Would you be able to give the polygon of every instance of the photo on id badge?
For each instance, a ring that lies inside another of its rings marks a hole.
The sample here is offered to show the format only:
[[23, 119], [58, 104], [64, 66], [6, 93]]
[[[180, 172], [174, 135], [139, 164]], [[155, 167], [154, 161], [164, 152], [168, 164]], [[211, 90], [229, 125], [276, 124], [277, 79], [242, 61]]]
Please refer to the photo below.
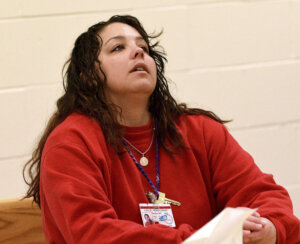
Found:
[[161, 205], [165, 205], [163, 206], [157, 206], [157, 204], [140, 204], [140, 208], [142, 220], [144, 226], [147, 226], [155, 224], [161, 224], [166, 225], [172, 227], [176, 227], [171, 208], [169, 204], [158, 204]]

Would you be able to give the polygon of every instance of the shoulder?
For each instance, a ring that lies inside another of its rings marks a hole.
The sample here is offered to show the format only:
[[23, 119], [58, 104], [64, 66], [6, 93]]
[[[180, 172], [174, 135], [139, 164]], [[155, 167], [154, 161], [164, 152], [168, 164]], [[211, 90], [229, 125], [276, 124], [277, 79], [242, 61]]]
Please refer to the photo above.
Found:
[[185, 114], [177, 117], [176, 124], [177, 128], [183, 137], [186, 141], [186, 143], [192, 147], [196, 147], [197, 148], [201, 146], [201, 145], [207, 149], [212, 148], [221, 148], [225, 146], [229, 141], [234, 141], [233, 137], [230, 134], [225, 125], [205, 115], [189, 115]]
[[105, 141], [100, 125], [95, 121], [86, 115], [74, 113], [70, 115], [60, 124], [52, 131], [47, 139], [44, 150], [45, 152], [51, 148], [66, 145], [71, 145], [83, 148], [83, 147], [87, 147], [94, 144], [95, 145], [102, 141], [105, 142]]
[[184, 133], [201, 133], [204, 135], [213, 134], [217, 134], [222, 133], [222, 131], [227, 130], [225, 126], [221, 123], [205, 115], [192, 115], [184, 114], [177, 117], [176, 121], [176, 125], [181, 132]]
[[92, 136], [96, 134], [102, 133], [101, 127], [100, 127], [98, 123], [91, 118], [86, 115], [74, 113], [70, 115], [67, 118], [53, 130], [49, 137], [49, 140], [52, 139], [56, 140], [61, 139], [67, 140], [71, 139], [73, 140], [79, 137], [86, 136]]
[[63, 131], [70, 131], [74, 130], [79, 131], [85, 130], [84, 131], [96, 130], [100, 129], [100, 127], [98, 123], [94, 120], [86, 115], [82, 114], [74, 113], [70, 115], [62, 122], [62, 123], [57, 126], [53, 132], [55, 133], [59, 133]]

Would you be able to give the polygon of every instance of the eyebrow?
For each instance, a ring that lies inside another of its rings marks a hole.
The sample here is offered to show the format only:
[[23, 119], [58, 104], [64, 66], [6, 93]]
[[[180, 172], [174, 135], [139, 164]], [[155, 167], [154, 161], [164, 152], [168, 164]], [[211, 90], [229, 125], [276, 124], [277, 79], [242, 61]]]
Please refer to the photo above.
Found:
[[[117, 36], [115, 36], [107, 40], [104, 44], [105, 45], [112, 40], [125, 40], [126, 39], [125, 36], [119, 35]], [[136, 40], [141, 40], [146, 41], [142, 38], [144, 37], [139, 36], [134, 39]]]

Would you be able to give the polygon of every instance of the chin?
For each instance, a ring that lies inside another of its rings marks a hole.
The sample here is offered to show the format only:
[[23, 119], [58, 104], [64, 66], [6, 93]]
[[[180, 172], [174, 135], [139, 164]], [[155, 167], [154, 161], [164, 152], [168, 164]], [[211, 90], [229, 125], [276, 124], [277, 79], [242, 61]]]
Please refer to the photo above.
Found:
[[140, 82], [137, 84], [135, 84], [134, 91], [138, 93], [144, 93], [149, 94], [151, 95], [155, 88], [155, 83], [151, 81], [152, 82], [146, 81], [142, 81], [144, 82]]

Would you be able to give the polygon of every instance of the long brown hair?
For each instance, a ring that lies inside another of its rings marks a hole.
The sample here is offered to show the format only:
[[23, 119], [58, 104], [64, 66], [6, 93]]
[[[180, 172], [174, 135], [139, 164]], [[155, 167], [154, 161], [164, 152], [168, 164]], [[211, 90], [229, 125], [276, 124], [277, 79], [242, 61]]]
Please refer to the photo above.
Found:
[[[121, 127], [117, 119], [117, 114], [121, 112], [119, 108], [110, 102], [105, 95], [103, 87], [106, 81], [105, 75], [101, 69], [98, 58], [102, 44], [102, 40], [99, 34], [109, 24], [118, 22], [128, 24], [137, 30], [146, 42], [149, 48], [149, 55], [155, 60], [157, 71], [157, 81], [155, 89], [150, 97], [149, 104], [149, 110], [153, 117], [157, 118], [157, 129], [158, 141], [167, 152], [171, 153], [175, 152], [166, 146], [166, 141], [169, 141], [173, 148], [179, 148], [183, 146], [181, 134], [176, 128], [174, 120], [178, 115], [185, 114], [203, 114], [221, 123], [227, 122], [217, 117], [213, 112], [204, 110], [197, 108], [188, 108], [185, 103], [178, 104], [169, 92], [168, 83], [164, 75], [164, 68], [167, 60], [163, 51], [160, 47], [158, 42], [151, 43], [152, 40], [158, 37], [161, 33], [154, 35], [148, 35], [137, 18], [127, 15], [121, 16], [117, 15], [112, 17], [107, 21], [100, 22], [92, 26], [78, 37], [69, 59], [66, 63], [64, 67], [68, 67], [63, 77], [63, 82], [65, 93], [57, 100], [57, 109], [50, 119], [37, 147], [34, 151], [31, 158], [25, 165], [23, 171], [23, 176], [26, 183], [29, 187], [25, 197], [32, 197], [37, 204], [40, 205], [40, 168], [43, 149], [50, 133], [72, 113], [75, 112], [87, 115], [99, 123], [107, 141], [115, 150], [117, 154], [121, 140], [121, 136], [119, 132]], [[104, 79], [99, 78], [99, 71], [103, 73]], [[25, 176], [27, 172], [29, 179]]]

